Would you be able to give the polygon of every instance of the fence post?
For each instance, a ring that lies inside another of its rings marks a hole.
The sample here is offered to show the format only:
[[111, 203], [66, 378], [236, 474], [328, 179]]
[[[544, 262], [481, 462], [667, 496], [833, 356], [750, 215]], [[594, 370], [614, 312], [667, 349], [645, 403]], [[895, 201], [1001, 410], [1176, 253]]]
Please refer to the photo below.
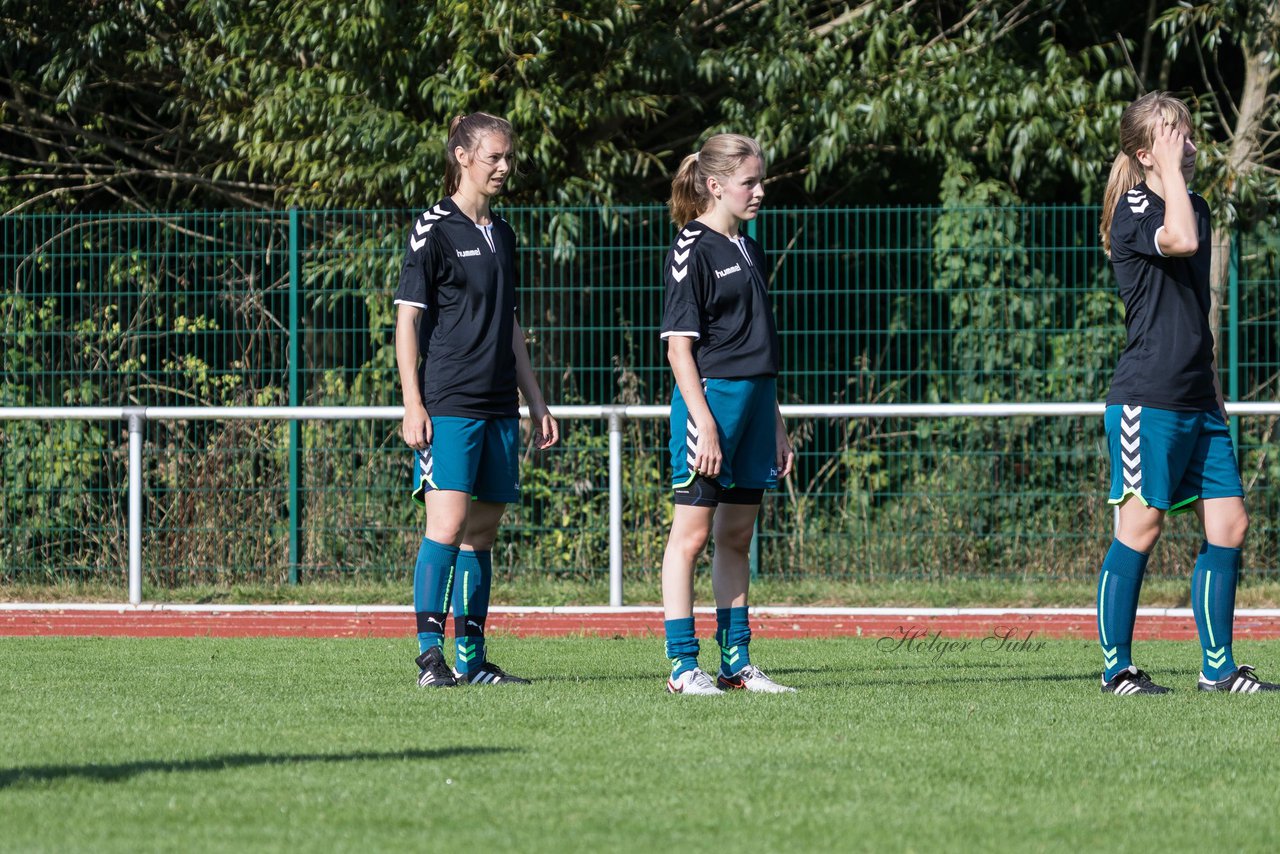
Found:
[[622, 513], [622, 429], [623, 415], [621, 406], [608, 406], [609, 455], [609, 557], [610, 607], [620, 607], [623, 603], [622, 576], [622, 534], [623, 530]]
[[[289, 405], [296, 408], [301, 402], [299, 379], [300, 344], [299, 335], [300, 289], [301, 264], [300, 259], [300, 210], [294, 205], [289, 210]], [[301, 505], [300, 479], [301, 475], [301, 423], [293, 418], [289, 423], [289, 534], [288, 579], [290, 584], [297, 584], [299, 580]]]
[[[749, 564], [749, 576], [752, 581], [757, 580], [759, 573], [759, 546], [760, 514], [758, 513], [753, 525], [753, 530], [748, 552]], [[757, 241], [757, 221], [763, 212], [759, 212], [756, 218], [746, 221], [746, 233], [752, 239]]]
[[128, 467], [128, 595], [130, 605], [139, 605], [141, 601], [142, 567], [142, 460], [143, 431], [146, 419], [144, 407], [130, 407], [125, 409], [128, 425], [129, 460]]
[[[1240, 393], [1240, 380], [1241, 360], [1239, 350], [1240, 297], [1239, 290], [1239, 246], [1238, 233], [1232, 230], [1229, 240], [1228, 288], [1228, 379], [1227, 400], [1238, 401]], [[1239, 464], [1240, 452], [1240, 440], [1238, 418], [1231, 421], [1229, 431]]]

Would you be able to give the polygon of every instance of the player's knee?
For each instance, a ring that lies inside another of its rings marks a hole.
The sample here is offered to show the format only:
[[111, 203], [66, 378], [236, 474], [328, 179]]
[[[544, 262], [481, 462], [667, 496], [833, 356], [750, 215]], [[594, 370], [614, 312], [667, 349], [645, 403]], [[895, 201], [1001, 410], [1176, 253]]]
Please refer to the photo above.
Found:
[[1144, 554], [1150, 554], [1162, 534], [1162, 527], [1159, 523], [1148, 525], [1131, 525], [1124, 528], [1117, 538], [1128, 547]]
[[710, 538], [710, 530], [700, 526], [692, 526], [673, 530], [669, 542], [670, 547], [674, 549], [681, 557], [692, 560], [697, 558], [704, 550]]
[[461, 546], [466, 531], [465, 520], [459, 521], [447, 519], [429, 520], [426, 529], [426, 538], [445, 545]]
[[497, 535], [497, 526], [486, 526], [480, 529], [476, 529], [472, 526], [468, 525], [465, 529], [462, 536], [462, 544], [467, 547], [476, 551], [491, 551]]
[[721, 528], [715, 532], [715, 541], [717, 550], [726, 549], [738, 554], [745, 555], [749, 550], [754, 528], [753, 524], [745, 526], [736, 526]]
[[1132, 546], [1138, 551], [1149, 555], [1160, 538], [1162, 531], [1158, 526], [1138, 533]]
[[1241, 548], [1244, 544], [1250, 523], [1247, 513], [1243, 512], [1228, 521], [1221, 533], [1223, 539], [1222, 546], [1229, 548]]
[[1161, 536], [1166, 513], [1152, 509], [1127, 506], [1121, 509], [1117, 538], [1128, 547], [1144, 553], [1150, 553]]

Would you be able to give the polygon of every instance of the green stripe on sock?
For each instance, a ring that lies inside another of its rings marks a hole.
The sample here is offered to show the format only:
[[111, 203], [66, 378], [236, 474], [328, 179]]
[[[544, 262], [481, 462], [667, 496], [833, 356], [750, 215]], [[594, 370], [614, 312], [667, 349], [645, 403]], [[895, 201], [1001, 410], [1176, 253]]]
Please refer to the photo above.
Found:
[[1102, 642], [1105, 647], [1108, 643], [1105, 627], [1105, 617], [1104, 608], [1105, 592], [1109, 573], [1104, 569], [1101, 583], [1099, 587], [1098, 612], [1099, 616], [1098, 618]]
[[1204, 593], [1204, 610], [1206, 626], [1209, 637], [1209, 647], [1216, 647], [1212, 625], [1209, 600], [1212, 580], [1212, 571], [1206, 570], [1205, 574]]

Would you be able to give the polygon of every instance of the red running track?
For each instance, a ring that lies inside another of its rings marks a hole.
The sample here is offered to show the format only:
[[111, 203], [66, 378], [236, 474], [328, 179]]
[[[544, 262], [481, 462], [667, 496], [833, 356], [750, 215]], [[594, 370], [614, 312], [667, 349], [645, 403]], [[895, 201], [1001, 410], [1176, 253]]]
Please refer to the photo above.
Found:
[[[0, 608], [0, 636], [253, 637], [358, 638], [411, 637], [415, 632], [413, 615], [405, 609], [234, 608], [165, 606], [96, 606], [39, 608], [10, 605]], [[789, 610], [764, 608], [752, 612], [753, 637], [781, 638], [824, 637], [913, 638], [922, 643], [939, 632], [942, 637], [993, 637], [1016, 641], [1031, 637], [1096, 639], [1096, 624], [1093, 612], [1082, 609], [1001, 611], [994, 609], [901, 609], [807, 609]], [[504, 608], [491, 611], [487, 625], [491, 633], [519, 636], [661, 637], [662, 615], [659, 609], [530, 609]], [[1134, 639], [1195, 640], [1196, 628], [1189, 609], [1146, 609], [1138, 618]], [[1234, 630], [1235, 638], [1280, 638], [1280, 610], [1238, 612]], [[705, 625], [714, 618], [700, 610], [698, 620]]]

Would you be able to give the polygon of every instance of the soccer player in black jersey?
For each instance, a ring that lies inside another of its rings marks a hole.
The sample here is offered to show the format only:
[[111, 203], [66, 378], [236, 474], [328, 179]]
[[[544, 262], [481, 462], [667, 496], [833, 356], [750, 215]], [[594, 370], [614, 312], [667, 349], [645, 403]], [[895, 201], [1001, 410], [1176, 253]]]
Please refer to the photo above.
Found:
[[[764, 259], [756, 242], [739, 232], [740, 223], [755, 218], [763, 197], [764, 159], [758, 143], [742, 135], [718, 134], [707, 140], [699, 153], [686, 156], [672, 182], [671, 213], [679, 231], [664, 264], [666, 296], [661, 332], [676, 381], [672, 399], [670, 451], [674, 470], [675, 510], [662, 570], [667, 655], [672, 667], [667, 691], [683, 694], [721, 694], [725, 688], [774, 693], [794, 691], [770, 679], [749, 657], [748, 550], [764, 491], [791, 471], [793, 454], [777, 404], [775, 382], [779, 367], [779, 343], [768, 291]], [[693, 576], [696, 563], [711, 536], [715, 543], [711, 577], [717, 608], [717, 639], [722, 654], [716, 681], [698, 667], [698, 646], [693, 619]]]
[[1110, 503], [1119, 505], [1117, 532], [1101, 567], [1097, 599], [1099, 636], [1104, 657], [1102, 691], [1124, 696], [1168, 692], [1132, 663], [1130, 649], [1141, 583], [1149, 555], [1161, 533], [1166, 516], [1193, 510], [1205, 533], [1191, 582], [1191, 603], [1202, 648], [1199, 690], [1247, 693], [1280, 689], [1257, 678], [1249, 665], [1235, 665], [1232, 650], [1233, 615], [1240, 556], [1249, 522], [1215, 365], [1212, 334], [1208, 321], [1211, 218], [1206, 200], [1188, 190], [1196, 158], [1190, 114], [1184, 103], [1164, 92], [1152, 92], [1131, 103], [1122, 114], [1120, 133], [1122, 150], [1115, 160], [1105, 193], [1100, 237], [1113, 266], [1124, 305], [1127, 339], [1108, 394], [1105, 420], [1111, 465]]
[[[418, 684], [424, 687], [525, 682], [487, 661], [484, 634], [492, 575], [491, 550], [506, 503], [519, 499], [517, 387], [529, 405], [537, 447], [544, 450], [558, 441], [558, 429], [533, 374], [522, 329], [516, 317], [515, 232], [489, 207], [513, 169], [514, 136], [509, 122], [482, 112], [452, 120], [446, 147], [445, 198], [421, 214], [411, 228], [395, 300], [397, 306], [396, 353], [405, 410], [401, 435], [414, 452], [414, 496], [426, 505], [426, 528], [415, 566], [414, 599], [420, 655]], [[452, 672], [443, 655], [444, 622], [453, 603], [456, 655]]]

